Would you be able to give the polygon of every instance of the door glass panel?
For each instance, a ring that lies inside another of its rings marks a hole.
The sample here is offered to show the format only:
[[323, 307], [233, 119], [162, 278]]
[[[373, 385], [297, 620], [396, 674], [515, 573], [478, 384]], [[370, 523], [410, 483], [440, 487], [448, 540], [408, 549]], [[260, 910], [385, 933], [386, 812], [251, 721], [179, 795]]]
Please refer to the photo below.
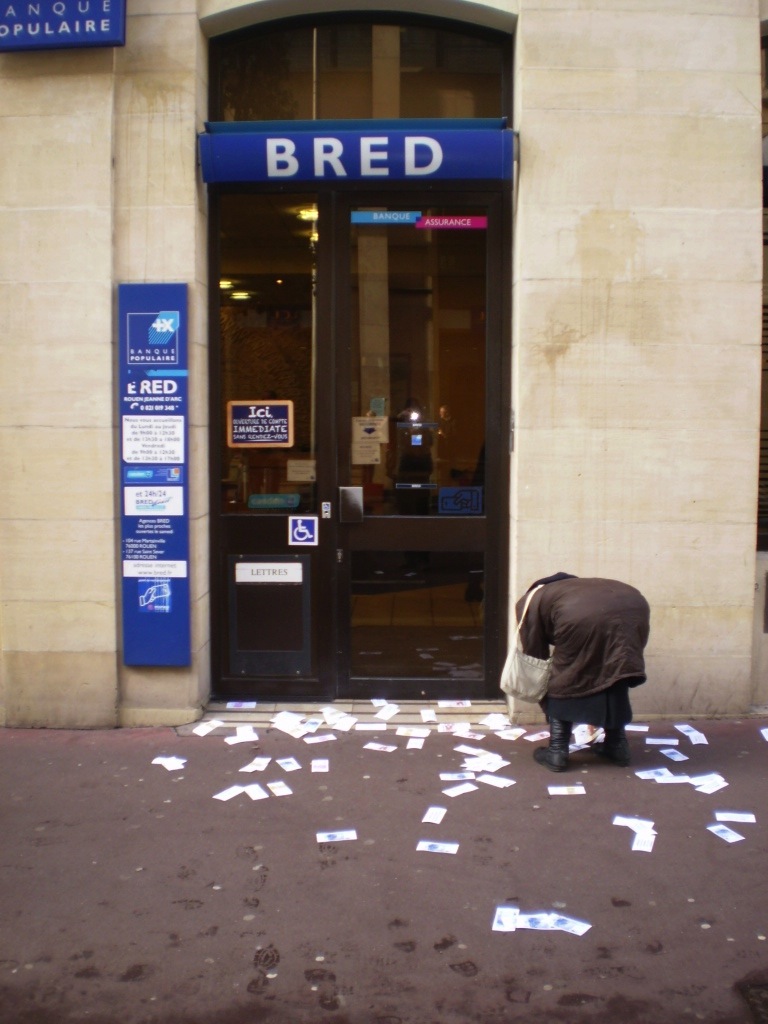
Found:
[[[352, 556], [351, 677], [412, 680], [412, 695], [434, 692], [440, 686], [458, 695], [484, 677], [484, 562], [481, 543], [467, 526], [465, 551], [454, 548], [459, 519], [483, 518], [486, 403], [486, 218], [482, 209], [436, 206], [418, 209], [357, 208], [352, 215], [350, 282], [351, 385], [349, 410], [351, 419], [350, 482], [362, 489], [365, 517], [388, 524], [396, 550], [366, 550], [360, 533]], [[434, 524], [424, 531], [424, 517]]]
[[[417, 211], [357, 210], [353, 218], [396, 216], [411, 219], [398, 225], [352, 224], [351, 278], [352, 385], [349, 399], [352, 429], [350, 483], [363, 487], [365, 514], [377, 516], [466, 516], [484, 513], [486, 231], [485, 217], [470, 209], [433, 209]], [[465, 225], [460, 228], [419, 226], [428, 223]]]
[[[221, 269], [220, 292], [221, 365], [221, 500], [224, 513], [279, 514], [316, 510], [315, 317], [315, 249], [317, 237], [316, 205], [310, 196], [235, 195], [221, 198]], [[282, 430], [287, 419], [291, 429], [288, 441]], [[236, 432], [233, 423], [237, 415], [243, 417]]]
[[351, 675], [360, 678], [382, 677], [410, 679], [453, 680], [457, 685], [450, 695], [461, 692], [461, 681], [477, 681], [483, 679], [483, 553], [441, 552], [403, 553], [374, 551], [356, 551], [352, 560], [353, 579]]

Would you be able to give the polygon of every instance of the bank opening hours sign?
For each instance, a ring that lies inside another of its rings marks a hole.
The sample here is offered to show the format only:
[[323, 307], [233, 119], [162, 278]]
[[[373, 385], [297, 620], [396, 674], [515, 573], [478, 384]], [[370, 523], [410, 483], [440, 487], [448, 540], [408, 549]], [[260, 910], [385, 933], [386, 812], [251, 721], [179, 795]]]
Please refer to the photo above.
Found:
[[229, 448], [288, 448], [294, 445], [294, 404], [292, 400], [284, 399], [235, 400], [227, 403], [227, 443]]
[[187, 289], [185, 284], [126, 284], [119, 287], [120, 392], [122, 503], [123, 656], [126, 665], [181, 666], [189, 664], [191, 646], [189, 594], [188, 451]]

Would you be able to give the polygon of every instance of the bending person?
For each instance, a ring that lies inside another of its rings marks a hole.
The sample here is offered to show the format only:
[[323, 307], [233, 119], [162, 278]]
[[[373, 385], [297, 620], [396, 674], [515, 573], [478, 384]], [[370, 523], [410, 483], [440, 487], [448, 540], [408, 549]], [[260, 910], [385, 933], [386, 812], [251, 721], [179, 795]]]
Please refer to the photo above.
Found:
[[[535, 760], [554, 772], [566, 771], [573, 722], [591, 725], [605, 729], [605, 741], [591, 746], [594, 751], [618, 765], [627, 766], [630, 760], [625, 727], [632, 719], [629, 689], [646, 682], [644, 651], [649, 635], [650, 611], [648, 602], [636, 588], [618, 581], [596, 578], [580, 578], [563, 572], [534, 582], [529, 589], [544, 584], [532, 598], [521, 632], [521, 641], [524, 652], [539, 658], [549, 658], [551, 646], [553, 659], [547, 694], [540, 704], [549, 722], [550, 745], [534, 750]], [[524, 594], [515, 607], [519, 620], [525, 600]]]

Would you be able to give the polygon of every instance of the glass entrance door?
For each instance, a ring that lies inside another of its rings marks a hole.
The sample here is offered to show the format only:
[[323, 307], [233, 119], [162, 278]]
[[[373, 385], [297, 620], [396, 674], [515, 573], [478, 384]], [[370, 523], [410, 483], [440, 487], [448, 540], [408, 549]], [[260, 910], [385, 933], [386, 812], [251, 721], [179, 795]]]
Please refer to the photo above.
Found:
[[[501, 197], [498, 193], [378, 194], [222, 196], [220, 202], [221, 332], [217, 395], [211, 410], [218, 442], [213, 474], [218, 511], [213, 532], [214, 695], [243, 698], [350, 697], [480, 697], [497, 690], [503, 587], [505, 484], [506, 431], [502, 429]], [[290, 438], [274, 426], [275, 445], [248, 417], [283, 415], [291, 420]], [[302, 516], [316, 540], [306, 545], [289, 531]]]
[[[488, 338], [489, 211], [487, 203], [463, 196], [452, 200], [431, 197], [425, 202], [397, 201], [369, 203], [349, 199], [342, 212], [349, 236], [346, 330], [348, 334], [349, 386], [338, 407], [349, 423], [348, 458], [342, 469], [362, 504], [362, 519], [342, 524], [340, 542], [348, 559], [346, 621], [349, 658], [348, 693], [406, 697], [483, 694], [486, 671], [487, 553], [486, 440], [488, 417], [489, 356], [500, 351]], [[497, 387], [499, 374], [490, 367]]]

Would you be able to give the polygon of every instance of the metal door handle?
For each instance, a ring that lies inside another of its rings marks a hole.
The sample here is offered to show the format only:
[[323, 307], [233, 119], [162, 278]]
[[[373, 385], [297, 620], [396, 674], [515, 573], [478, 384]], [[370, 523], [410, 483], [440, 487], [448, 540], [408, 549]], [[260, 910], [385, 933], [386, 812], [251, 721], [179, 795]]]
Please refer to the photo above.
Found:
[[363, 495], [363, 488], [359, 486], [344, 486], [339, 488], [339, 521], [345, 523], [358, 523], [363, 522], [364, 518]]

